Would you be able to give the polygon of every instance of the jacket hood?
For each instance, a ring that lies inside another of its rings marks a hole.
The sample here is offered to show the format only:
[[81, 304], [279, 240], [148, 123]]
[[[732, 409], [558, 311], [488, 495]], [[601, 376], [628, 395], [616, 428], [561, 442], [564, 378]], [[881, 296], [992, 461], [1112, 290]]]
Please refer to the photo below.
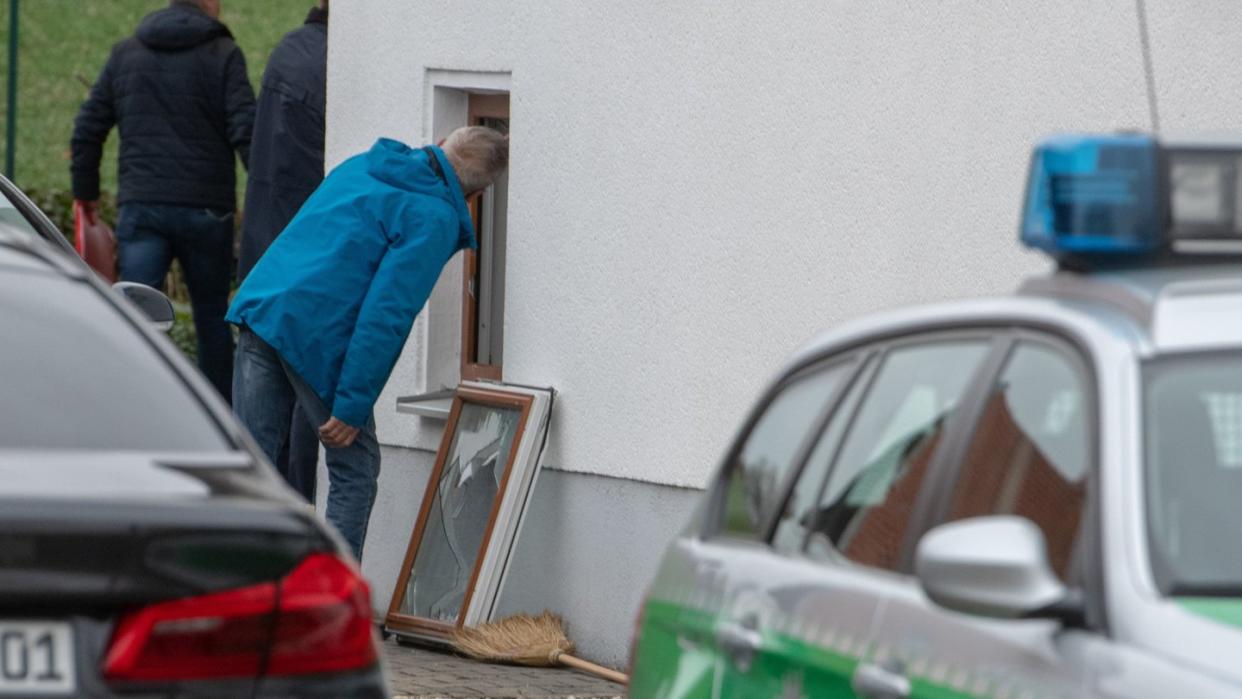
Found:
[[[375, 178], [397, 188], [415, 193], [436, 196], [446, 199], [454, 208], [458, 216], [459, 228], [458, 248], [477, 248], [471, 216], [459, 183], [449, 161], [440, 148], [433, 146], [422, 149], [414, 149], [394, 139], [380, 138], [367, 154], [367, 171]], [[437, 159], [444, 176], [443, 181], [428, 160], [432, 155]]]
[[231, 33], [224, 24], [193, 8], [179, 5], [175, 5], [146, 16], [139, 25], [135, 35], [140, 42], [152, 49], [164, 51], [178, 51], [190, 49], [220, 37], [232, 37]]

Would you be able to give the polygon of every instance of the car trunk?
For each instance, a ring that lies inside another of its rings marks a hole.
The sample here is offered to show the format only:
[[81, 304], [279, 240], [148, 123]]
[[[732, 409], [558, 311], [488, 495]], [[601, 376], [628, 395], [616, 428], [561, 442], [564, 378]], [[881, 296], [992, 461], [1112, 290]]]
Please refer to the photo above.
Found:
[[[118, 621], [182, 600], [213, 600], [240, 590], [271, 588], [312, 552], [333, 549], [307, 513], [279, 489], [272, 489], [266, 474], [234, 458], [158, 457], [150, 455], [24, 454], [0, 453], [0, 679], [20, 688], [76, 695], [106, 694], [125, 685], [160, 695], [186, 689], [177, 677], [104, 680], [104, 661], [117, 651]], [[251, 694], [264, 662], [259, 661], [253, 672], [242, 670], [211, 679], [212, 690], [240, 696]]]

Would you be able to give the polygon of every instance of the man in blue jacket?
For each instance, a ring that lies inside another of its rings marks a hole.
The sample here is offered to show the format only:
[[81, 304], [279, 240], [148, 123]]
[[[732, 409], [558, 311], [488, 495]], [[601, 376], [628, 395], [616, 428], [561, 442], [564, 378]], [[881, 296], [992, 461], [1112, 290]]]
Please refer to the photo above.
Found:
[[[320, 0], [318, 7], [311, 9], [303, 25], [285, 35], [269, 57], [263, 76], [252, 139], [237, 276], [241, 282], [323, 179], [324, 162], [328, 0]], [[288, 483], [309, 502], [314, 502], [319, 451], [317, 434], [297, 407], [294, 412], [287, 441], [274, 462]]]
[[391, 139], [381, 139], [368, 152], [350, 158], [332, 171], [246, 277], [226, 317], [241, 328], [234, 373], [234, 411], [273, 461], [286, 437], [295, 400], [300, 403], [326, 448], [329, 485], [326, 518], [335, 525], [360, 560], [381, 462], [371, 411], [443, 266], [459, 250], [476, 246], [466, 198], [486, 188], [508, 165], [508, 138], [486, 127], [466, 127], [453, 132], [440, 148], [431, 145], [417, 150]]

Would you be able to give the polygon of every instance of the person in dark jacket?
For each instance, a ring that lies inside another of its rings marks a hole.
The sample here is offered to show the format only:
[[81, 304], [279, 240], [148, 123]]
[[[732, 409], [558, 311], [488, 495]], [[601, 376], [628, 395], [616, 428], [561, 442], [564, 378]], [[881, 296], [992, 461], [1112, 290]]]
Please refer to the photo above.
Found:
[[144, 17], [134, 36], [117, 43], [77, 116], [71, 141], [73, 194], [93, 220], [100, 192], [99, 170], [104, 142], [114, 124], [120, 133], [117, 241], [120, 278], [161, 288], [173, 258], [180, 261], [191, 297], [198, 340], [198, 366], [226, 399], [230, 397], [232, 368], [232, 334], [224, 319], [232, 275], [235, 196], [235, 151], [247, 163], [255, 112], [255, 96], [247, 76], [245, 59], [227, 27], [218, 20], [220, 0], [173, 0], [169, 7]]
[[[311, 10], [303, 26], [285, 35], [270, 56], [263, 76], [252, 142], [240, 246], [238, 278], [243, 281], [251, 269], [323, 179], [324, 161], [328, 0], [321, 0], [319, 6]], [[287, 441], [275, 462], [287, 482], [310, 502], [314, 502], [319, 438], [300, 407], [295, 407]]]

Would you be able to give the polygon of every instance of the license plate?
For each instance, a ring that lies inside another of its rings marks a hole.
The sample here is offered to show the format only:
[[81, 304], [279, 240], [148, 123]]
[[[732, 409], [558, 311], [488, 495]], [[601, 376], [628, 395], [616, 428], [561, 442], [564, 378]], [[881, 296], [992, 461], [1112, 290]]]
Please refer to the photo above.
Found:
[[73, 693], [76, 687], [74, 661], [73, 629], [70, 624], [62, 622], [14, 621], [0, 621], [0, 695], [21, 694], [67, 695]]

